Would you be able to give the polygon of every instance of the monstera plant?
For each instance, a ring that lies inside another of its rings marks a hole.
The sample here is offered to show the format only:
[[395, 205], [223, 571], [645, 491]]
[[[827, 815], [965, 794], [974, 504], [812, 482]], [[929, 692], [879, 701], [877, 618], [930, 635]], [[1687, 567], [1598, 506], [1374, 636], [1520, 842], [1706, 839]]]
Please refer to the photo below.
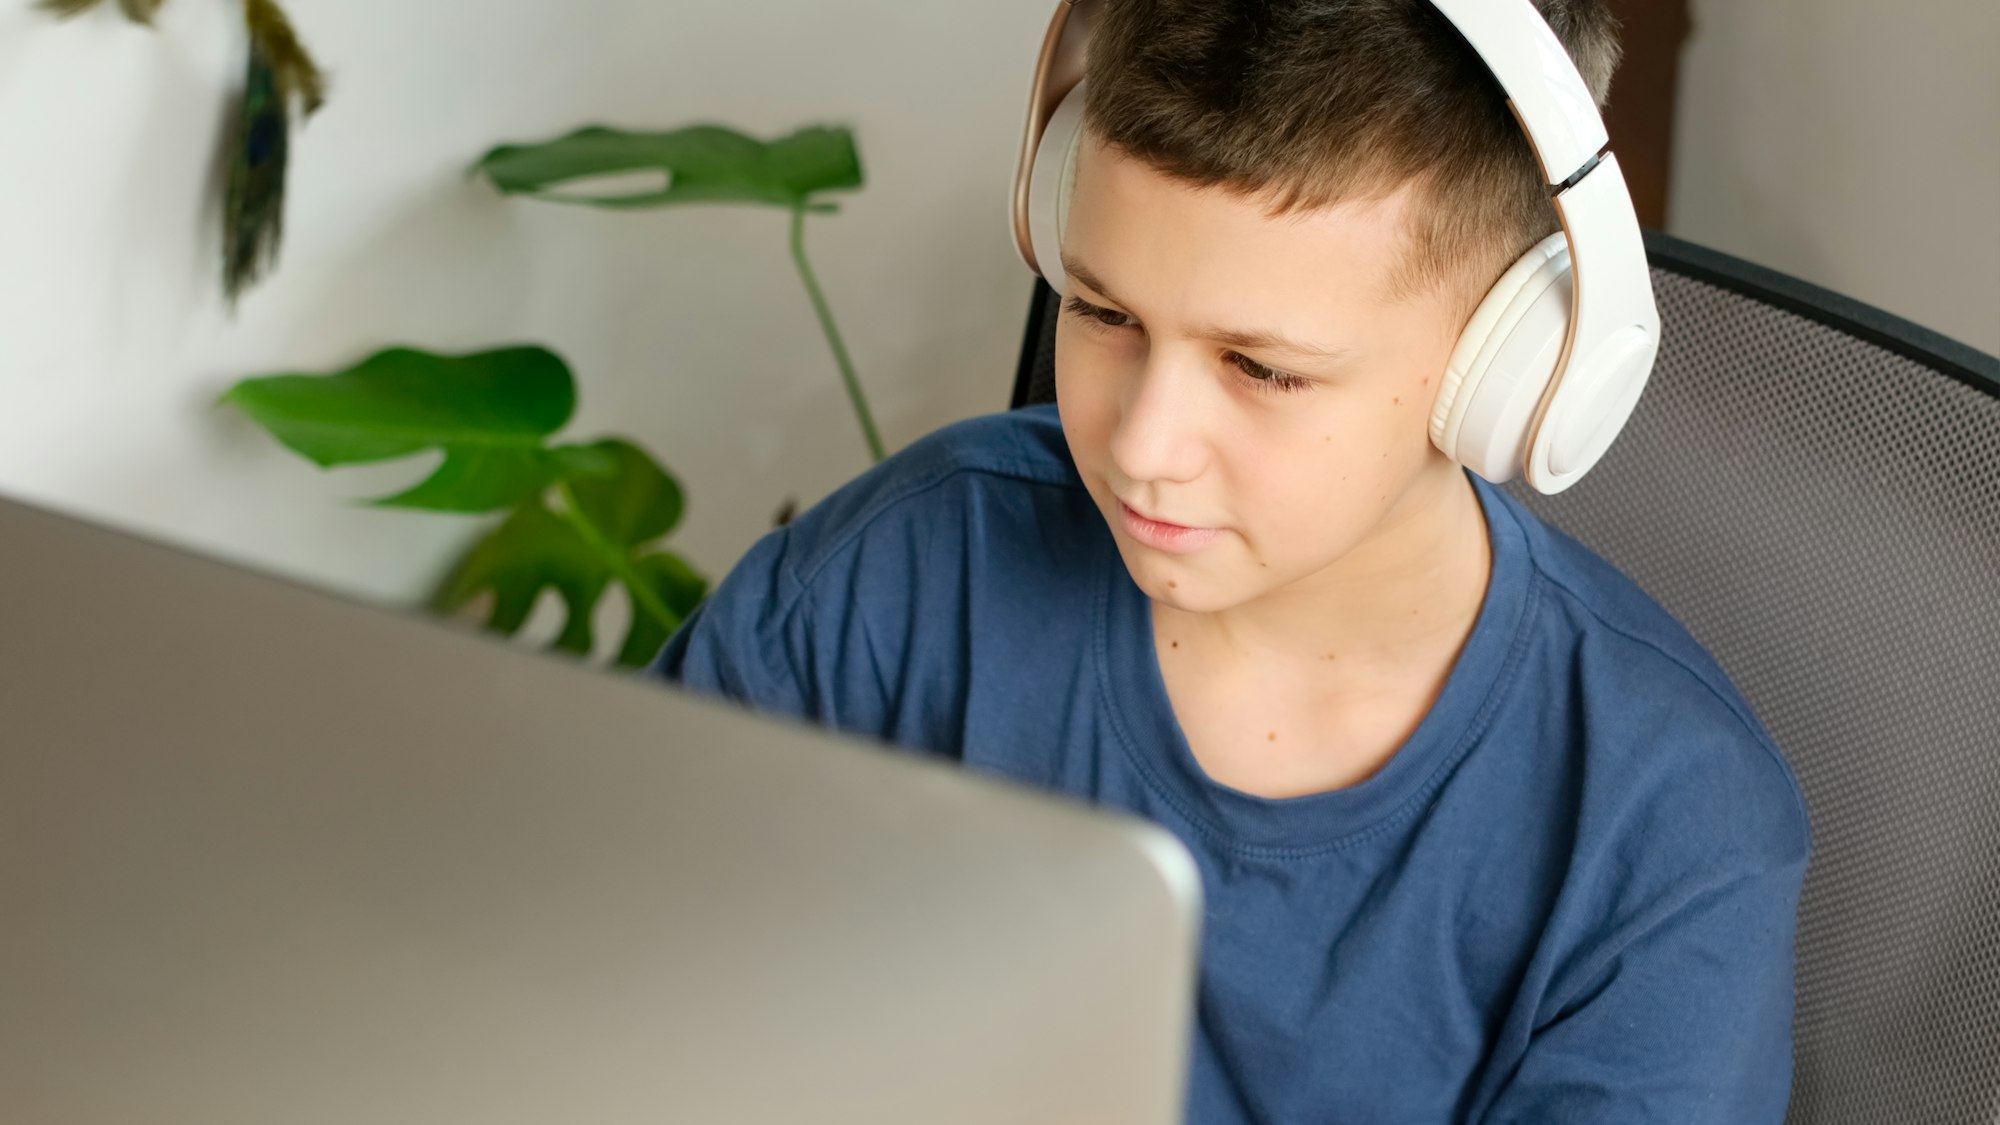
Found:
[[[837, 212], [838, 205], [819, 196], [826, 191], [859, 189], [864, 180], [853, 136], [846, 128], [813, 126], [767, 143], [719, 125], [698, 124], [667, 132], [633, 132], [593, 125], [550, 140], [526, 144], [503, 144], [488, 151], [475, 167], [501, 192], [556, 202], [625, 210], [698, 203], [748, 203], [785, 208], [791, 212], [791, 256], [829, 344], [870, 456], [880, 462], [885, 452], [865, 396], [826, 299], [805, 254], [803, 238], [806, 214]], [[588, 181], [658, 172], [663, 178], [641, 190], [610, 194], [579, 190]]]
[[[632, 620], [615, 658], [622, 667], [646, 664], [706, 593], [707, 581], [677, 555], [658, 546], [683, 515], [684, 495], [675, 478], [637, 444], [614, 436], [581, 443], [553, 442], [574, 411], [577, 391], [567, 364], [547, 347], [522, 345], [457, 355], [394, 346], [333, 372], [273, 374], [243, 379], [223, 396], [289, 448], [324, 468], [442, 452], [442, 459], [427, 478], [373, 504], [444, 512], [505, 514], [467, 549], [430, 601], [438, 613], [461, 613], [480, 595], [490, 595], [485, 626], [510, 636], [520, 629], [543, 590], [559, 594], [567, 616], [554, 647], [576, 653], [593, 652], [592, 614], [605, 592], [616, 583], [632, 602]], [[871, 456], [880, 461], [884, 453], [865, 396], [803, 247], [804, 216], [838, 210], [819, 193], [861, 187], [862, 173], [852, 134], [837, 127], [810, 127], [768, 143], [717, 125], [696, 125], [666, 133], [639, 133], [594, 126], [536, 144], [496, 146], [475, 167], [503, 193], [621, 210], [700, 202], [763, 204], [791, 211], [791, 254], [831, 349]], [[647, 190], [612, 196], [579, 190], [584, 182], [636, 171], [662, 174]]]
[[289, 448], [324, 468], [442, 452], [442, 459], [426, 479], [372, 504], [444, 512], [506, 514], [460, 558], [430, 602], [439, 613], [457, 613], [481, 593], [491, 594], [486, 626], [509, 636], [519, 629], [544, 589], [558, 593], [568, 615], [554, 647], [583, 655], [593, 651], [592, 613], [608, 586], [620, 584], [632, 604], [632, 617], [615, 662], [628, 667], [647, 663], [704, 595], [707, 583], [681, 557], [656, 545], [683, 515], [684, 496], [676, 479], [638, 445], [613, 436], [582, 443], [553, 443], [552, 438], [572, 417], [576, 401], [574, 380], [565, 362], [546, 347], [514, 346], [458, 356], [391, 347], [338, 372], [271, 374], [240, 381], [223, 396]]

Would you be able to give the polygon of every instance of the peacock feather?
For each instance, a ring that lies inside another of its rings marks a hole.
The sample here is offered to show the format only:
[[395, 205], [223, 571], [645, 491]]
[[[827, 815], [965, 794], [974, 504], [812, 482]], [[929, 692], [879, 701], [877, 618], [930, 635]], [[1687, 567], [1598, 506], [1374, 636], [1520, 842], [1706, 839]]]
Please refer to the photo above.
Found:
[[[325, 79], [276, 0], [243, 0], [250, 45], [243, 99], [231, 137], [230, 166], [224, 204], [224, 291], [232, 307], [242, 291], [275, 266], [282, 234], [285, 184], [293, 104], [298, 104], [301, 120], [317, 111], [325, 100]], [[104, 0], [37, 0], [38, 7], [68, 19], [100, 6]], [[116, 0], [121, 11], [133, 21], [149, 25], [166, 0]]]
[[243, 102], [237, 118], [225, 204], [224, 241], [224, 292], [233, 307], [240, 293], [261, 278], [275, 265], [282, 235], [285, 186], [293, 101], [299, 102], [302, 117], [312, 114], [324, 103], [325, 80], [274, 0], [246, 0], [246, 20], [251, 36]]
[[244, 101], [240, 110], [225, 201], [224, 248], [224, 291], [232, 306], [241, 292], [274, 266], [282, 230], [284, 181], [289, 145], [288, 110], [269, 61], [253, 40], [249, 60]]
[[[311, 116], [324, 102], [325, 82], [322, 73], [300, 41], [293, 26], [275, 0], [245, 0], [246, 21], [253, 43], [260, 47], [273, 71], [279, 90], [288, 98], [298, 98], [304, 116]], [[140, 0], [157, 4], [160, 0]]]

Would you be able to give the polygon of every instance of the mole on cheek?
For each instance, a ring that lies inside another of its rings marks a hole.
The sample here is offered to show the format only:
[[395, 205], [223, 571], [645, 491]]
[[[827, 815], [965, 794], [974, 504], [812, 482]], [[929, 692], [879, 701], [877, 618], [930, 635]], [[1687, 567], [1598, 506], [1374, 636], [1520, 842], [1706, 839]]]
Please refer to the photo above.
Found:
[[1277, 737], [1276, 732], [1270, 732], [1268, 736], [1268, 741], [1275, 742]]
[[1171, 647], [1177, 649], [1179, 646], [1177, 641], [1171, 641]]
[[1177, 581], [1169, 580], [1167, 584], [1170, 588], [1177, 588]]
[[1392, 399], [1392, 404], [1400, 404], [1400, 397], [1398, 396], [1393, 398]]

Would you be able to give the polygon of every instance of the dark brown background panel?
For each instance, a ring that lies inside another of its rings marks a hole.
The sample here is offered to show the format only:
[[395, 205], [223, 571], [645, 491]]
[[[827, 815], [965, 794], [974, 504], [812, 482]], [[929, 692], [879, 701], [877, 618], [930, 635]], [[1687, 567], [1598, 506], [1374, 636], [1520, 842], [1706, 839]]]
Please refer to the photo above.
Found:
[[1623, 60], [1615, 76], [1606, 117], [1612, 145], [1627, 179], [1641, 226], [1664, 228], [1670, 172], [1677, 73], [1681, 50], [1692, 29], [1686, 0], [1610, 0], [1610, 6], [1622, 23]]

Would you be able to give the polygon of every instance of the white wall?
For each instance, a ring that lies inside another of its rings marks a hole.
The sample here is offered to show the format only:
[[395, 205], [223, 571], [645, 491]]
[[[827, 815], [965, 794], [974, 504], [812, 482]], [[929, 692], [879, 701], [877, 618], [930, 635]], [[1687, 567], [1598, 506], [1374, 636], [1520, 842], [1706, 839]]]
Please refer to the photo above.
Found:
[[587, 122], [660, 129], [709, 119], [769, 138], [816, 121], [855, 127], [869, 185], [844, 197], [842, 214], [809, 218], [806, 243], [892, 449], [951, 419], [1005, 407], [1032, 278], [1012, 253], [1005, 208], [1029, 74], [1048, 15], [1046, 3], [943, 4], [910, 0], [760, 0], [756, 4], [503, 2], [475, 5], [376, 0], [288, 0], [291, 16], [333, 79], [328, 106], [297, 135], [281, 268], [228, 318], [218, 294], [217, 157], [243, 47], [237, 0], [169, 0], [154, 33], [126, 24], [113, 6], [63, 25], [17, 1], [0, 5], [0, 489], [370, 597], [406, 599], [427, 590], [472, 527], [468, 519], [357, 508], [348, 502], [418, 479], [429, 463], [319, 472], [213, 401], [238, 376], [334, 368], [391, 342], [461, 351], [520, 340], [545, 342], [570, 360], [582, 387], [575, 436], [620, 432], [641, 440], [684, 479], [691, 507], [675, 543], [716, 577], [765, 529], [786, 495], [811, 502], [869, 463], [836, 370], [788, 254], [786, 212], [715, 206], [618, 214], [503, 198], [464, 177], [466, 166], [496, 141], [546, 138]]
[[1694, 35], [1684, 56], [1668, 229], [1677, 234], [1845, 293], [1991, 352], [2000, 353], [2000, 63], [2000, 2], [1988, 0], [1694, 0]]

